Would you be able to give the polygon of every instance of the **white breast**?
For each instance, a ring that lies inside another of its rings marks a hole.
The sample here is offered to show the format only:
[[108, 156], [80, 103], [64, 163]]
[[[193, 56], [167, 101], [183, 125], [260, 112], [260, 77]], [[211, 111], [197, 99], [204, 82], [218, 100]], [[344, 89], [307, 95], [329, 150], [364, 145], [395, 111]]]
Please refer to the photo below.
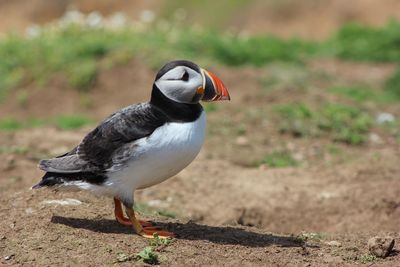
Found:
[[199, 152], [204, 141], [205, 131], [205, 114], [203, 111], [199, 118], [195, 122], [181, 123], [168, 123], [156, 129], [149, 137], [138, 140], [135, 147], [135, 155], [139, 155], [128, 162], [126, 166], [115, 172], [109, 173], [109, 178], [104, 185], [112, 195], [127, 198], [132, 194], [134, 190], [148, 187], [161, 182], [175, 175], [192, 162]]

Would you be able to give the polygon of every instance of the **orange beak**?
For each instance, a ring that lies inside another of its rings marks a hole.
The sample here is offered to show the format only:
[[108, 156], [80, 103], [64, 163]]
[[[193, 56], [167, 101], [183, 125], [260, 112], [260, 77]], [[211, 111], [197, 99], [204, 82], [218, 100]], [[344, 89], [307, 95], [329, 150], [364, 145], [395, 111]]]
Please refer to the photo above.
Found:
[[204, 94], [201, 100], [206, 101], [215, 101], [226, 100], [230, 100], [230, 97], [229, 93], [227, 89], [221, 80], [214, 74], [210, 72], [203, 69], [200, 70], [202, 70], [203, 78], [203, 82]]

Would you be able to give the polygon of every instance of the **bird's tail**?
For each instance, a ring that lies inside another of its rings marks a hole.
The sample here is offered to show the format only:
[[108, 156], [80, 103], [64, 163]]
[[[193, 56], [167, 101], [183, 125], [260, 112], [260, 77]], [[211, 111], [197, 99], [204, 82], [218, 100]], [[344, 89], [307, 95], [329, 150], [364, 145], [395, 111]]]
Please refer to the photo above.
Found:
[[63, 184], [65, 182], [63, 178], [60, 174], [52, 172], [46, 172], [41, 181], [35, 185], [30, 188], [33, 189], [38, 189], [44, 187], [49, 187], [51, 186]]
[[57, 185], [69, 184], [71, 182], [76, 181], [80, 181], [87, 182], [93, 184], [102, 184], [106, 180], [107, 176], [102, 173], [85, 172], [69, 173], [46, 172], [41, 181], [37, 184], [31, 187], [31, 189], [38, 189], [44, 187], [49, 187]]

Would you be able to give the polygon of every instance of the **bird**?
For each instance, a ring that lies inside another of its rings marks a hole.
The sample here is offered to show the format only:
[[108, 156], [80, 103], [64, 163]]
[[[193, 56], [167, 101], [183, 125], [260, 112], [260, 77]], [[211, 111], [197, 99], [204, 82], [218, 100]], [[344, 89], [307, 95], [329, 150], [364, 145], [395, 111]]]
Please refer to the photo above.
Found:
[[[135, 233], [146, 238], [153, 238], [155, 234], [161, 238], [173, 238], [175, 234], [155, 226], [151, 222], [137, 219], [134, 208], [134, 194], [137, 189], [143, 189], [162, 182], [169, 178], [174, 176], [190, 164], [198, 154], [204, 142], [205, 137], [206, 115], [200, 101], [210, 101], [231, 100], [228, 90], [222, 81], [214, 74], [187, 60], [175, 60], [167, 63], [158, 71], [151, 92], [150, 101], [131, 105], [121, 109], [105, 119], [84, 137], [80, 143], [67, 153], [54, 158], [40, 160], [38, 167], [45, 173], [42, 179], [31, 189], [48, 188], [85, 190], [97, 194], [114, 198], [114, 214], [116, 219], [120, 224], [132, 226]], [[124, 205], [126, 216], [123, 211]]]

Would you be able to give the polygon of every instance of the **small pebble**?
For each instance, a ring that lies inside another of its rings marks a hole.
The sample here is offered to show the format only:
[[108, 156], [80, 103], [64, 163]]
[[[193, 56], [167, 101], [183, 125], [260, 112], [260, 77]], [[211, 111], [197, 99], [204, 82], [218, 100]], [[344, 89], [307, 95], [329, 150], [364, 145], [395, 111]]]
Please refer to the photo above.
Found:
[[151, 10], [143, 10], [140, 15], [140, 17], [141, 21], [146, 23], [150, 23], [155, 20], [155, 15], [153, 11]]
[[336, 247], [341, 247], [341, 243], [337, 241], [333, 241], [335, 240], [331, 241], [325, 242], [326, 245]]
[[369, 139], [371, 143], [376, 144], [382, 144], [383, 142], [382, 138], [377, 134], [373, 133], [372, 133], [369, 135]]
[[26, 210], [25, 208], [25, 213], [29, 214], [33, 214], [35, 211], [31, 208], [27, 208]]
[[235, 143], [238, 145], [243, 146], [247, 146], [249, 144], [249, 140], [245, 137], [244, 136], [240, 136], [236, 138]]
[[70, 206], [77, 206], [82, 204], [82, 202], [76, 199], [66, 198], [67, 199], [53, 200], [42, 201], [41, 204], [48, 205], [53, 205]]
[[5, 256], [4, 259], [5, 260], [7, 261], [12, 259], [14, 256], [14, 254], [10, 254], [12, 255]]
[[395, 242], [394, 238], [388, 237], [382, 237], [377, 236], [370, 238], [368, 241], [368, 248], [371, 254], [376, 256], [379, 257], [384, 258], [388, 256], [391, 252], [394, 246]]
[[390, 113], [381, 112], [383, 113], [379, 113], [376, 118], [376, 122], [379, 124], [389, 123], [394, 121], [395, 119], [394, 115]]

